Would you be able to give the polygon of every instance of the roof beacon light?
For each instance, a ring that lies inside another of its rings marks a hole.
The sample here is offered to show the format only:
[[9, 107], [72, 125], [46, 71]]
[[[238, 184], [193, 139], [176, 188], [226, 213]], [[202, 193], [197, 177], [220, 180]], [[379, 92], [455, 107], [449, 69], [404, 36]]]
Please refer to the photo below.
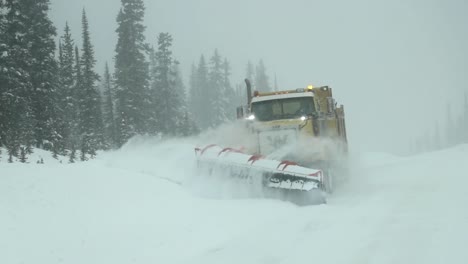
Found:
[[310, 90], [314, 88], [313, 85], [308, 85], [307, 88], [308, 89]]

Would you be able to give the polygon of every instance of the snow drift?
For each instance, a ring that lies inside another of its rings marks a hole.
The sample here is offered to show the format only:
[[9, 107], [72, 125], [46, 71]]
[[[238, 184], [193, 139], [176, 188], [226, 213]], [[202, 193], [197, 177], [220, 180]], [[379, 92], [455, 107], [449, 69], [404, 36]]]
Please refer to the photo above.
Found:
[[[412, 157], [397, 157], [381, 153], [354, 154], [352, 178], [330, 197], [327, 205], [299, 207], [291, 203], [266, 199], [215, 199], [200, 195], [189, 184], [194, 162], [193, 148], [198, 142], [193, 139], [163, 141], [147, 138], [136, 138], [120, 150], [99, 155], [94, 161], [72, 164], [60, 163], [48, 158], [46, 153], [36, 151], [29, 165], [0, 161], [0, 263], [113, 263], [303, 263], [313, 261], [323, 264], [328, 263], [467, 263], [468, 253], [465, 248], [468, 243], [468, 195], [466, 191], [468, 170], [468, 145]], [[34, 163], [40, 154], [45, 164]]]

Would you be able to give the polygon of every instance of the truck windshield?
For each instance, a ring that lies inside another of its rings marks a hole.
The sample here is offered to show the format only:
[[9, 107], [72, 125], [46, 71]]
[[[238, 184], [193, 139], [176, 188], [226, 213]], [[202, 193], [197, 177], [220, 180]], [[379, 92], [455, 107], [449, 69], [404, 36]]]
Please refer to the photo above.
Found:
[[307, 116], [315, 111], [315, 108], [313, 102], [312, 97], [301, 98], [297, 98], [279, 99], [273, 100], [263, 101], [252, 103], [252, 111], [256, 119], [260, 121], [268, 121], [280, 119], [290, 119], [299, 118], [303, 116]]

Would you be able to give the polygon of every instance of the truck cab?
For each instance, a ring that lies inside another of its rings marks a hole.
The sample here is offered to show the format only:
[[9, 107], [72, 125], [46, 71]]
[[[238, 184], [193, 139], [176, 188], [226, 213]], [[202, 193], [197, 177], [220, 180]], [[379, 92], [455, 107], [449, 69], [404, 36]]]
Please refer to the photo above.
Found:
[[[332, 90], [329, 86], [314, 87], [310, 85], [304, 88], [262, 93], [256, 91], [248, 98], [248, 107], [243, 115], [243, 109], [238, 109], [238, 117], [242, 116], [247, 122], [250, 130], [255, 138], [257, 145], [254, 151], [258, 154], [280, 159], [288, 158], [303, 165], [308, 165], [318, 161], [337, 159], [337, 156], [347, 152], [347, 141], [343, 106], [338, 107], [332, 95]], [[249, 95], [250, 83], [246, 81]]]

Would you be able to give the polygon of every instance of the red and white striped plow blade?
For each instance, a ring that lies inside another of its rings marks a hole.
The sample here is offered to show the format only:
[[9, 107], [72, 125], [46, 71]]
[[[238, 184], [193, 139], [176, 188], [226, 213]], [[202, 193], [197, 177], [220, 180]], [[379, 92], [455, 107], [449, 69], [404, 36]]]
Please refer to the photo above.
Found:
[[[267, 187], [284, 189], [308, 191], [321, 188], [323, 181], [323, 172], [319, 169], [313, 169], [300, 166], [293, 162], [289, 161], [280, 161], [268, 159], [261, 156], [248, 154], [244, 153], [240, 150], [231, 148], [222, 148], [214, 144], [201, 148], [195, 148], [198, 161], [213, 167], [218, 167], [222, 166], [231, 169], [239, 169], [239, 171], [244, 171], [248, 169], [250, 175], [256, 175], [264, 178], [264, 183]], [[253, 172], [258, 172], [257, 174]]]

